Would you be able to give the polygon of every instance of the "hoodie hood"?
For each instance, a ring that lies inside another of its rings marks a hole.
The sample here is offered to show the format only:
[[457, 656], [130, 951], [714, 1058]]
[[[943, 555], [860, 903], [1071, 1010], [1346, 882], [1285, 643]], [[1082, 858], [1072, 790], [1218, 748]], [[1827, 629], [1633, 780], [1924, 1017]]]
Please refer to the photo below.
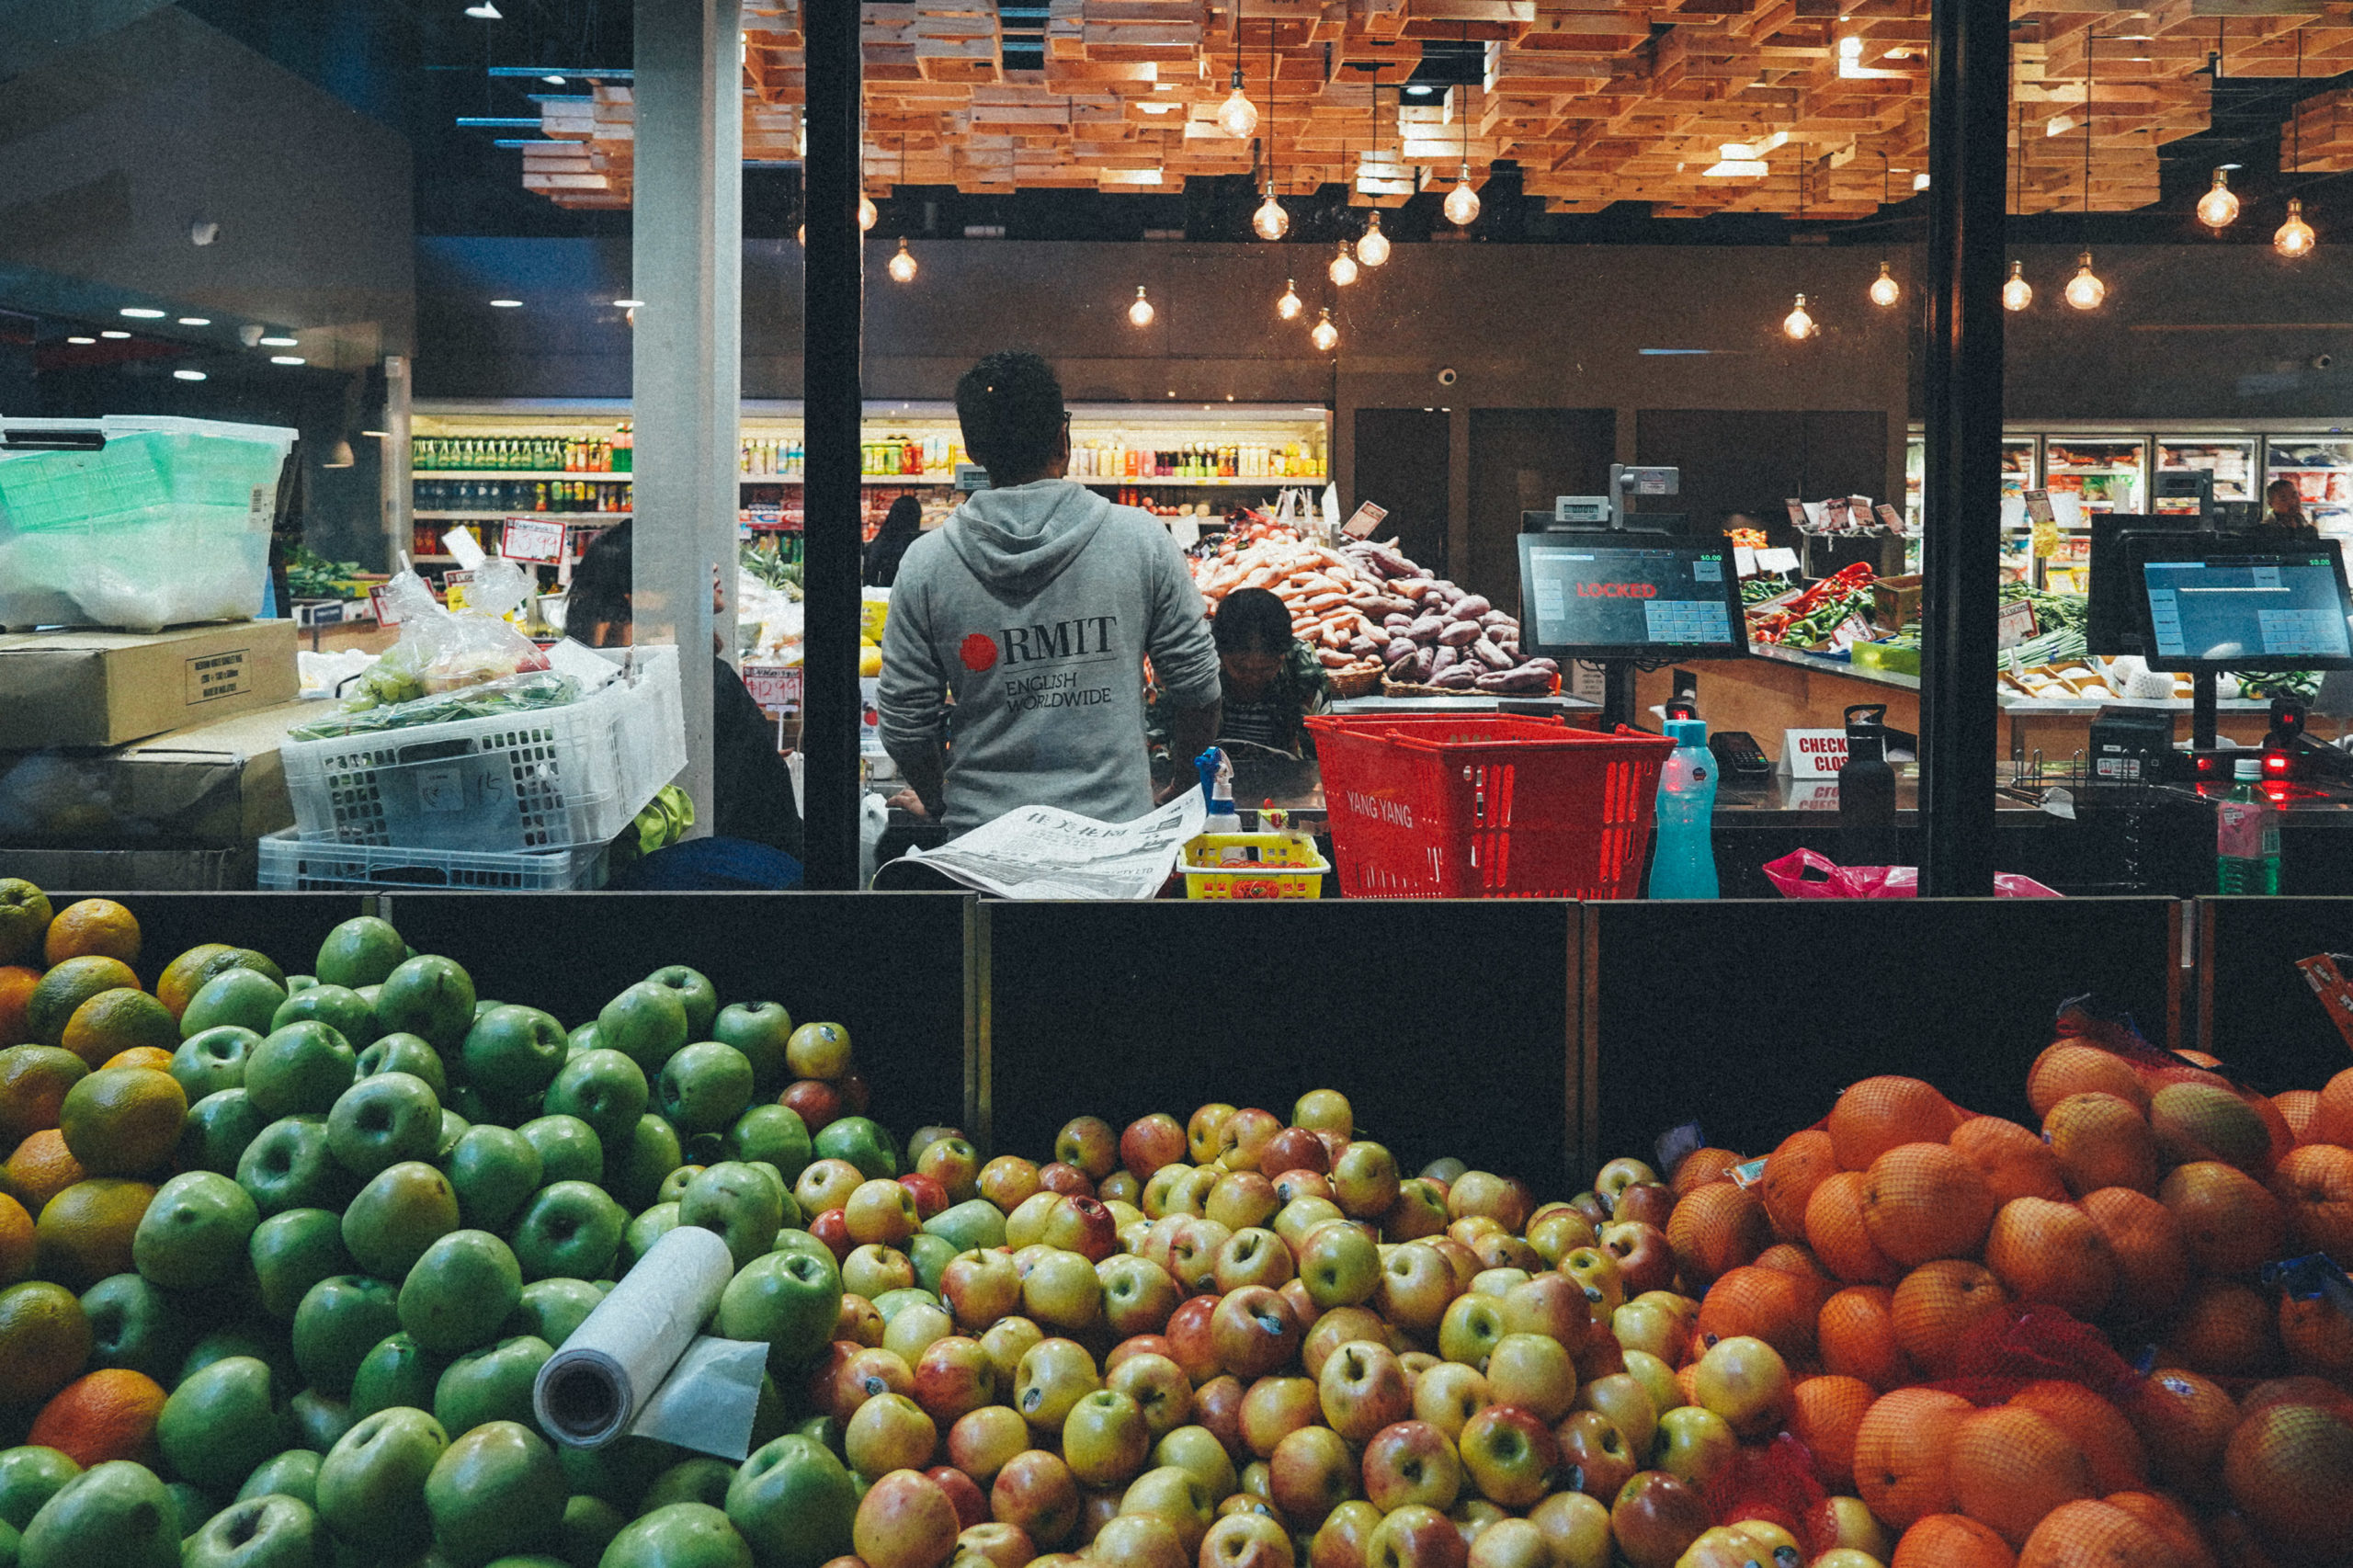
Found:
[[1008, 604], [1026, 603], [1054, 582], [1082, 552], [1112, 511], [1110, 503], [1076, 483], [1063, 480], [1044, 480], [1007, 489], [979, 491], [958, 510], [942, 531], [964, 564], [995, 598]]

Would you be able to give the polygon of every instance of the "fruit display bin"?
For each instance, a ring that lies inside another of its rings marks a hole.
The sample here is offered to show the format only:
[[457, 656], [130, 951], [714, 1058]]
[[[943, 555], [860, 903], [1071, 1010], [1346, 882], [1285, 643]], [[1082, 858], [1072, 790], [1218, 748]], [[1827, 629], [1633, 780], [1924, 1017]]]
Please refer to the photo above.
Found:
[[685, 767], [683, 713], [675, 649], [635, 649], [623, 676], [591, 696], [568, 706], [327, 740], [288, 743], [280, 748], [299, 836], [320, 843], [509, 854], [599, 843], [611, 838]]
[[1656, 780], [1673, 741], [1622, 729], [1608, 736], [1570, 727], [1565, 721], [1489, 715], [1312, 718], [1342, 892], [1354, 897], [1554, 897], [1616, 899], [1638, 895], [1654, 823]]
[[608, 842], [528, 851], [487, 852], [343, 844], [303, 840], [290, 829], [260, 839], [258, 884], [263, 891], [308, 892], [390, 888], [534, 892], [585, 891], [601, 887], [607, 876]]

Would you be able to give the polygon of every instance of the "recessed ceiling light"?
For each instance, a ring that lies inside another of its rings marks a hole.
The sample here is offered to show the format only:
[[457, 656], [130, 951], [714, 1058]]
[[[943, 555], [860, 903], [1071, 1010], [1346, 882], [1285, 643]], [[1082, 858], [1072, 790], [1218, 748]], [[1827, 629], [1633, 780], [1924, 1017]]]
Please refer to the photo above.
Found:
[[480, 0], [477, 4], [467, 6], [463, 14], [470, 17], [485, 20], [503, 20], [503, 15], [492, 0]]
[[495, 308], [519, 308], [523, 303], [520, 300], [500, 298], [489, 301], [490, 305]]
[[166, 312], [157, 309], [135, 307], [124, 307], [118, 312], [123, 317], [136, 319], [159, 319], [165, 316]]
[[132, 335], [127, 331], [116, 330], [104, 330], [99, 335], [105, 338], [119, 340], [131, 338]]
[[177, 324], [185, 326], [200, 327], [211, 325], [211, 319], [199, 316], [182, 316], [177, 319]]
[[257, 341], [260, 346], [278, 347], [290, 347], [297, 346], [297, 339], [290, 335], [270, 335], [260, 337]]
[[2237, 163], [2225, 163], [2215, 166], [2223, 170], [2239, 170], [2243, 165]]
[[175, 379], [188, 381], [201, 381], [208, 379], [205, 371], [183, 369], [174, 370], [172, 373]]
[[566, 79], [563, 75], [551, 74], [543, 75], [540, 79], [547, 84], [556, 85], [563, 85], [566, 84]]
[[645, 301], [631, 298], [615, 299], [612, 303], [615, 308], [629, 309], [642, 308]]
[[306, 360], [303, 357], [288, 355], [275, 355], [270, 358], [270, 363], [282, 366], [299, 366], [306, 364]]
[[95, 344], [97, 340], [93, 337], [85, 335], [72, 335], [65, 340], [70, 344], [86, 346]]
[[1414, 84], [1406, 86], [1404, 90], [1408, 95], [1417, 97], [1429, 95], [1434, 89], [1429, 85], [1419, 84]]

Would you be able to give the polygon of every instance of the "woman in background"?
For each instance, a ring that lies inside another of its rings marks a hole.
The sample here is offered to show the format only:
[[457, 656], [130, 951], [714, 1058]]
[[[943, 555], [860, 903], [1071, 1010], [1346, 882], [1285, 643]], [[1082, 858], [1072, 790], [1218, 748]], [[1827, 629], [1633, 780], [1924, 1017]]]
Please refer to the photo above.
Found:
[[922, 509], [920, 502], [912, 494], [903, 494], [893, 501], [875, 539], [865, 546], [863, 559], [863, 581], [865, 587], [892, 587], [906, 550], [921, 533]]
[[1329, 688], [1324, 670], [1313, 651], [1293, 636], [1290, 613], [1277, 595], [1264, 589], [1239, 589], [1225, 597], [1211, 627], [1220, 657], [1224, 708], [1218, 738], [1251, 743], [1291, 756], [1313, 756], [1313, 744], [1302, 719], [1329, 710]]

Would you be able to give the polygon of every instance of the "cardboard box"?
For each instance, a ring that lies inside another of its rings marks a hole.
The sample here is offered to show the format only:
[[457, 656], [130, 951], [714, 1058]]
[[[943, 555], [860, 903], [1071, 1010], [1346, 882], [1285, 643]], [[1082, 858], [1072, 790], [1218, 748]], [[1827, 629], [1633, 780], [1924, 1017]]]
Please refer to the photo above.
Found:
[[186, 627], [152, 634], [76, 631], [0, 635], [0, 752], [60, 746], [108, 747], [288, 702], [299, 695], [295, 624], [278, 619]]
[[255, 851], [222, 847], [181, 849], [0, 849], [0, 874], [24, 878], [45, 889], [106, 893], [138, 892], [215, 892], [248, 889], [256, 885]]
[[1919, 574], [1881, 578], [1873, 584], [1874, 622], [1885, 631], [1898, 631], [1920, 617], [1923, 577]]

